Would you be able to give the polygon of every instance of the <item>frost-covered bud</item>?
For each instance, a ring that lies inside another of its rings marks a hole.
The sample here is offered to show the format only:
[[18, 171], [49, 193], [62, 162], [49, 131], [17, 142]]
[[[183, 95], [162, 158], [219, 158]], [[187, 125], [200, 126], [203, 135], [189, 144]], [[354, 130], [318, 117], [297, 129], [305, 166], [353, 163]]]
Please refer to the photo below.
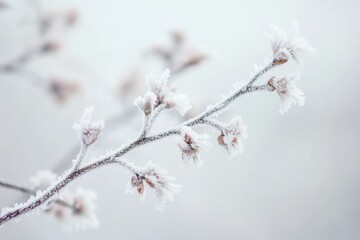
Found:
[[309, 52], [313, 52], [314, 50], [310, 45], [307, 40], [299, 35], [299, 26], [295, 21], [292, 25], [292, 29], [288, 32], [284, 32], [279, 28], [275, 26], [271, 26], [270, 32], [267, 35], [270, 41], [271, 46], [273, 53], [274, 59], [273, 64], [278, 65], [282, 64], [288, 61], [288, 59], [293, 58], [297, 62], [301, 63], [301, 54]]
[[183, 116], [186, 114], [191, 107], [190, 103], [186, 95], [181, 94], [169, 93], [164, 101], [165, 103], [166, 108], [176, 108], [180, 115]]
[[303, 106], [305, 102], [305, 98], [302, 91], [296, 86], [296, 82], [300, 80], [300, 74], [298, 73], [293, 73], [291, 74], [290, 74], [285, 77], [279, 78], [273, 77], [269, 80], [267, 85], [269, 90], [273, 90], [272, 91], [276, 90], [281, 99], [280, 108], [280, 113], [283, 114], [290, 109], [290, 108], [292, 104], [296, 104], [300, 106]]
[[159, 106], [160, 104], [164, 104], [166, 108], [176, 108], [182, 116], [190, 109], [190, 104], [186, 96], [181, 94], [177, 93], [174, 88], [169, 88], [167, 85], [168, 79], [170, 76], [170, 71], [171, 70], [167, 69], [159, 76], [152, 74], [148, 76], [148, 86], [151, 92], [155, 94], [156, 98], [156, 102], [155, 107]]
[[155, 94], [157, 98], [157, 105], [159, 105], [162, 103], [169, 91], [169, 89], [167, 87], [167, 83], [170, 76], [170, 70], [168, 69], [166, 69], [158, 76], [152, 73], [147, 76], [147, 83], [149, 90]]
[[68, 81], [67, 79], [59, 78], [54, 78], [53, 80], [52, 78], [49, 86], [49, 90], [59, 102], [64, 102], [70, 97], [76, 93], [80, 91], [80, 87], [76, 82], [72, 81]]
[[156, 203], [156, 210], [163, 210], [166, 205], [167, 201], [174, 201], [174, 195], [179, 193], [181, 186], [174, 183], [175, 179], [173, 176], [169, 175], [165, 169], [161, 169], [158, 165], [149, 162], [144, 168], [140, 170], [141, 174], [137, 174], [132, 176], [130, 185], [129, 185], [131, 189], [136, 189], [140, 195], [144, 196], [145, 192], [145, 185], [154, 190], [155, 195], [157, 200]]
[[55, 199], [51, 201], [45, 209], [45, 212], [49, 214], [53, 214], [57, 219], [61, 221], [65, 229], [69, 230], [76, 229], [85, 229], [89, 227], [94, 228], [98, 227], [98, 220], [95, 213], [96, 207], [95, 201], [97, 197], [95, 192], [91, 190], [85, 190], [80, 188], [74, 193], [67, 191], [63, 192]]
[[199, 134], [194, 131], [189, 127], [183, 127], [181, 131], [181, 138], [178, 142], [178, 145], [182, 152], [182, 159], [186, 161], [193, 160], [196, 165], [199, 166], [203, 163], [202, 162], [198, 156], [199, 152], [200, 152], [210, 145], [209, 138], [209, 136], [205, 134]]
[[152, 112], [154, 110], [157, 98], [155, 94], [153, 92], [149, 91], [148, 90], [144, 96], [145, 97], [139, 97], [135, 99], [134, 103], [135, 107], [136, 105], [140, 111], [144, 112], [145, 115], [150, 115]]
[[55, 181], [57, 177], [53, 172], [49, 171], [38, 171], [36, 175], [30, 178], [30, 180], [32, 187], [36, 190], [44, 190], [50, 187]]
[[87, 146], [88, 146], [94, 143], [97, 139], [100, 132], [104, 127], [105, 126], [104, 121], [98, 121], [92, 122], [90, 121], [92, 114], [93, 110], [93, 106], [85, 109], [84, 113], [81, 118], [80, 122], [73, 125], [73, 129], [77, 132], [78, 135], [80, 140]]
[[218, 137], [218, 143], [222, 146], [228, 151], [229, 155], [231, 158], [243, 152], [243, 141], [247, 136], [247, 129], [246, 125], [244, 125], [240, 116], [235, 116], [237, 117], [232, 118], [228, 124], [224, 126], [224, 130], [222, 134]]
[[45, 53], [55, 52], [55, 51], [59, 50], [61, 46], [60, 42], [54, 41], [49, 41], [47, 42], [46, 42], [42, 45], [40, 50]]
[[49, 214], [53, 214], [55, 218], [56, 218], [61, 221], [67, 222], [67, 221], [72, 214], [73, 210], [72, 205], [73, 197], [69, 191], [65, 191], [61, 193], [60, 192], [59, 198], [56, 199], [51, 201], [44, 209], [45, 212]]
[[76, 192], [74, 196], [74, 201], [73, 205], [74, 207], [72, 217], [72, 225], [76, 228], [80, 228], [85, 229], [88, 227], [96, 228], [98, 225], [98, 220], [95, 213], [96, 207], [95, 200], [96, 202], [97, 197], [96, 193], [94, 191], [90, 190], [86, 190], [79, 188]]
[[70, 9], [66, 12], [64, 17], [65, 23], [67, 26], [71, 26], [75, 24], [76, 23], [78, 19], [78, 14], [79, 16], [77, 9], [73, 8]]

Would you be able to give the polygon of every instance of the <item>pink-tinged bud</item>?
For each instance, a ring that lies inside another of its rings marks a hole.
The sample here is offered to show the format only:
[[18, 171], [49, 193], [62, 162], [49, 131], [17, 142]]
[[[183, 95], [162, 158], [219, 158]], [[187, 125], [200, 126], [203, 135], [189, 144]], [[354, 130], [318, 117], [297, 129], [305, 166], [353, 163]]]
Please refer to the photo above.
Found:
[[89, 146], [94, 143], [97, 139], [101, 131], [104, 127], [105, 125], [103, 121], [101, 121], [91, 122], [90, 119], [93, 111], [93, 107], [85, 109], [84, 113], [79, 123], [74, 124], [73, 127], [76, 131], [80, 139], [83, 143], [84, 145]]

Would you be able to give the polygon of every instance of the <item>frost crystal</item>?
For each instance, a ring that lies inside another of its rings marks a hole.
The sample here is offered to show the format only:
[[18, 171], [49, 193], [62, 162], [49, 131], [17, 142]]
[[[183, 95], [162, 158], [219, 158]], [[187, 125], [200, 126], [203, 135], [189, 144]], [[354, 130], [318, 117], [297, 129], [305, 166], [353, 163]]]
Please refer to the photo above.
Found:
[[288, 33], [283, 31], [279, 28], [275, 26], [271, 26], [270, 32], [266, 34], [269, 38], [271, 46], [273, 51], [274, 59], [274, 64], [277, 65], [287, 62], [289, 58], [293, 58], [296, 62], [301, 63], [300, 55], [303, 53], [312, 52], [314, 51], [306, 39], [300, 36], [299, 35], [299, 26], [295, 21], [292, 25], [292, 29]]
[[302, 91], [297, 87], [295, 82], [300, 80], [300, 74], [298, 73], [294, 73], [281, 78], [272, 77], [269, 81], [268, 84], [269, 89], [273, 91], [276, 90], [281, 99], [280, 108], [280, 113], [283, 114], [290, 109], [290, 108], [292, 104], [296, 104], [300, 106], [304, 106], [305, 98]]
[[218, 143], [222, 146], [228, 151], [230, 158], [231, 158], [243, 152], [243, 140], [248, 137], [247, 133], [247, 129], [246, 125], [244, 125], [240, 116], [235, 116], [237, 117], [232, 118], [229, 123], [225, 126], [224, 127], [224, 131], [218, 138]]
[[155, 107], [160, 106], [158, 105], [163, 104], [167, 108], [176, 108], [181, 115], [185, 115], [190, 108], [190, 104], [186, 96], [181, 94], [176, 93], [175, 89], [167, 87], [168, 80], [170, 76], [170, 70], [166, 69], [159, 77], [153, 74], [150, 74], [147, 79], [147, 83], [150, 91], [154, 93], [156, 97], [156, 103]]
[[73, 128], [77, 133], [81, 141], [87, 146], [88, 146], [94, 143], [97, 139], [100, 132], [104, 127], [105, 126], [104, 121], [100, 121], [92, 122], [90, 121], [92, 114], [93, 110], [93, 106], [85, 109], [84, 113], [81, 118], [80, 122], [73, 125]]
[[55, 181], [57, 177], [56, 174], [55, 174], [50, 171], [38, 171], [36, 175], [30, 178], [31, 186], [37, 190], [44, 190], [51, 186]]
[[174, 183], [175, 179], [173, 176], [169, 175], [165, 169], [161, 169], [158, 165], [149, 162], [144, 168], [140, 170], [141, 174], [137, 174], [132, 176], [130, 184], [128, 185], [130, 188], [128, 192], [131, 192], [132, 189], [136, 189], [140, 195], [145, 196], [145, 185], [149, 186], [150, 188], [154, 189], [155, 195], [157, 200], [156, 203], [156, 210], [162, 210], [165, 208], [167, 201], [174, 201], [174, 195], [179, 193], [181, 186]]
[[154, 110], [157, 98], [155, 94], [153, 92], [149, 91], [148, 90], [144, 96], [145, 97], [139, 97], [135, 99], [134, 104], [134, 105], [138, 107], [139, 110], [145, 113], [145, 115], [150, 115], [152, 112]]
[[209, 141], [207, 140], [209, 139], [208, 135], [204, 134], [199, 134], [194, 131], [189, 127], [183, 127], [181, 131], [181, 140], [178, 141], [178, 145], [182, 152], [182, 156], [183, 160], [188, 161], [192, 159], [197, 166], [200, 166], [202, 163], [198, 156], [199, 152], [203, 150], [208, 146], [210, 145]]

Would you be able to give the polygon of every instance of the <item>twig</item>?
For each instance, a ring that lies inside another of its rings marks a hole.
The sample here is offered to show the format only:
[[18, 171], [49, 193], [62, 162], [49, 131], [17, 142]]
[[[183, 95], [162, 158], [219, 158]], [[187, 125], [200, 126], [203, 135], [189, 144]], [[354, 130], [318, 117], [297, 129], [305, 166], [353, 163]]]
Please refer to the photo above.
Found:
[[141, 137], [128, 144], [109, 156], [98, 160], [81, 168], [64, 175], [58, 182], [46, 191], [38, 195], [34, 199], [4, 212], [0, 217], [0, 225], [5, 223], [34, 209], [45, 203], [52, 197], [71, 182], [86, 173], [103, 166], [114, 164], [119, 164], [134, 172], [137, 169], [120, 159], [121, 157], [131, 150], [141, 146], [164, 138], [170, 136], [180, 134], [182, 126], [192, 126], [204, 123], [203, 119], [220, 110], [228, 105], [241, 95], [258, 90], [262, 90], [264, 88], [250, 87], [255, 80], [265, 72], [272, 68], [267, 66], [266, 70], [260, 70], [261, 74], [257, 73], [253, 79], [244, 87], [226, 99], [194, 118], [187, 121], [175, 128], [162, 133], [147, 137]]
[[0, 186], [10, 189], [19, 191], [24, 193], [27, 194], [33, 195], [37, 193], [36, 192], [30, 189], [24, 187], [18, 186], [14, 184], [8, 183], [0, 180]]

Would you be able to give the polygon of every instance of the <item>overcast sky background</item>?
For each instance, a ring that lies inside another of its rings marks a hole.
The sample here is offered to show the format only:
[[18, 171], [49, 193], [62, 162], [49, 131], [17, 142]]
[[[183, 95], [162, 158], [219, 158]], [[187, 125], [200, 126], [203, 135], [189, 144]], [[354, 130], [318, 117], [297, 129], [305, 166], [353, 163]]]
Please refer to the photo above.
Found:
[[[122, 73], [126, 72], [130, 67], [140, 63], [139, 57], [144, 50], [155, 43], [167, 43], [169, 30], [183, 29], [193, 44], [211, 53], [214, 58], [176, 78], [176, 84], [181, 92], [187, 94], [195, 107], [214, 103], [231, 88], [232, 83], [248, 79], [254, 63], [262, 64], [264, 56], [270, 56], [269, 44], [264, 34], [272, 23], [286, 30], [295, 19], [301, 25], [301, 32], [317, 50], [317, 57], [305, 56], [305, 65], [301, 67], [302, 79], [298, 86], [305, 92], [306, 102], [304, 107], [294, 107], [282, 117], [278, 111], [279, 97], [270, 93], [254, 94], [238, 100], [222, 119], [226, 120], [239, 113], [247, 125], [249, 137], [245, 142], [245, 152], [234, 160], [227, 159], [225, 151], [216, 145], [216, 132], [211, 129], [205, 130], [212, 135], [213, 147], [202, 155], [205, 162], [202, 168], [181, 166], [181, 154], [172, 138], [146, 146], [128, 155], [126, 159], [142, 164], [152, 160], [168, 170], [183, 187], [181, 194], [162, 212], [155, 211], [152, 197], [140, 203], [137, 196], [125, 196], [124, 191], [129, 176], [124, 170], [116, 168], [102, 168], [69, 185], [72, 190], [79, 186], [96, 190], [98, 197], [99, 228], [72, 232], [63, 231], [58, 222], [50, 216], [28, 216], [18, 223], [11, 222], [0, 228], [0, 239], [184, 239], [258, 239], [277, 240], [282, 239], [305, 240], [360, 239], [360, 165], [359, 161], [360, 125], [360, 69], [358, 65], [360, 34], [359, 1], [326, 1], [294, 0], [284, 1], [194, 1], [154, 0], [148, 1], [53, 0], [44, 2], [45, 9], [77, 7], [80, 15], [78, 24], [63, 36], [64, 45], [60, 52], [32, 63], [29, 68], [45, 76], [62, 75], [80, 79], [85, 86], [81, 95], [60, 106], [43, 90], [35, 87], [22, 77], [11, 75], [0, 75], [0, 178], [24, 185], [37, 170], [50, 169], [77, 143], [76, 135], [71, 127], [79, 119], [84, 108], [91, 105], [95, 107], [95, 119], [104, 119], [123, 109], [113, 89]], [[0, 12], [0, 62], [11, 59], [32, 43], [33, 27], [24, 24], [32, 15], [23, 0], [10, 1], [11, 8]], [[110, 134], [93, 148], [91, 155], [96, 156], [119, 146], [136, 135], [140, 124], [140, 116]], [[0, 188], [0, 207], [7, 206], [19, 198], [21, 194]], [[176, 112], [171, 112], [160, 118], [156, 130], [177, 124]], [[280, 75], [300, 68], [296, 64], [290, 63], [266, 76]], [[160, 64], [141, 64], [143, 72], [161, 69]]]

